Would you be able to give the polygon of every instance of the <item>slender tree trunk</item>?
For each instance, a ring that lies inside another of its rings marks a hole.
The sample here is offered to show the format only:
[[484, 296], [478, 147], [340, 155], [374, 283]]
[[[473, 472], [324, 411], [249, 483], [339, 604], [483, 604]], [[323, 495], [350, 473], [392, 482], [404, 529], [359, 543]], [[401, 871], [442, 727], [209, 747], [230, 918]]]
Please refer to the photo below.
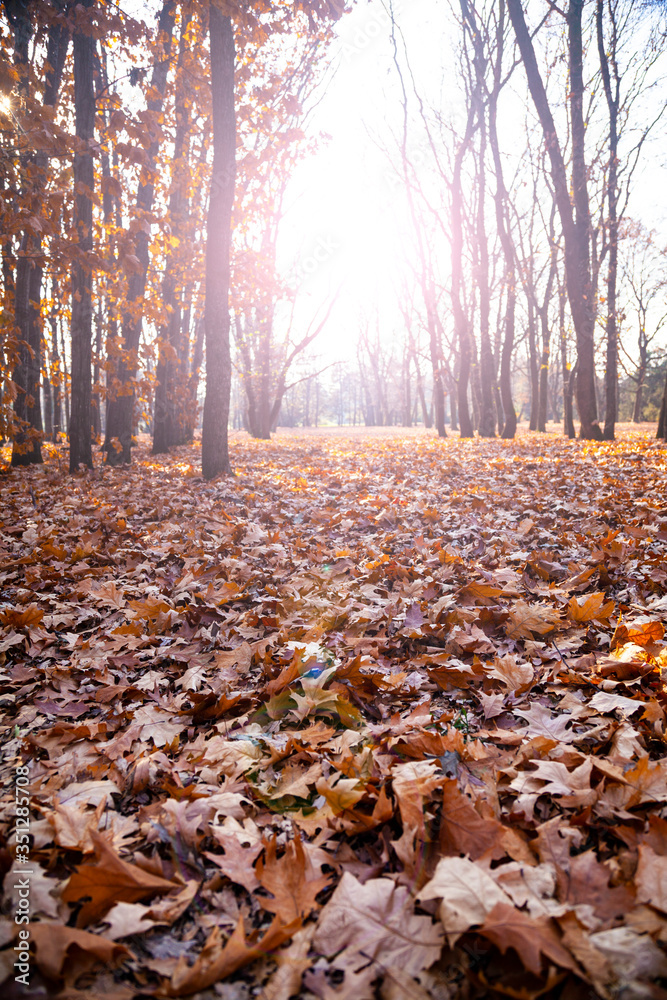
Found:
[[[605, 95], [609, 116], [609, 168], [607, 184], [608, 224], [607, 320], [606, 325], [605, 414], [603, 436], [604, 440], [613, 440], [615, 436], [615, 423], [618, 417], [618, 336], [616, 298], [617, 294], [618, 246], [619, 221], [618, 216], [618, 116], [620, 96], [618, 73], [614, 73], [613, 88], [610, 72], [610, 63], [605, 44], [603, 24], [603, 0], [596, 0], [596, 20], [598, 51]], [[614, 60], [616, 56], [616, 27], [613, 10], [610, 3], [609, 8], [613, 31], [612, 55]]]
[[51, 336], [50, 371], [53, 394], [53, 416], [52, 439], [53, 443], [58, 443], [58, 436], [62, 429], [62, 369], [58, 347], [58, 324], [55, 306], [56, 287], [52, 280], [51, 292], [52, 304], [50, 316]]
[[494, 72], [494, 86], [489, 98], [488, 120], [489, 126], [489, 141], [493, 159], [496, 182], [494, 196], [496, 223], [505, 262], [505, 284], [507, 291], [504, 334], [500, 359], [500, 392], [503, 414], [502, 439], [511, 439], [515, 436], [517, 423], [512, 391], [512, 362], [515, 334], [516, 283], [515, 252], [509, 226], [508, 195], [505, 185], [497, 135], [497, 103], [501, 84], [502, 58], [504, 46], [505, 18], [505, 0], [500, 0], [496, 36], [497, 57]]
[[657, 439], [667, 440], [667, 374], [666, 374], [661, 406], [658, 423], [657, 434]]
[[[38, 232], [34, 232], [21, 242], [24, 254], [18, 261], [16, 287], [17, 304], [16, 321], [23, 342], [21, 357], [15, 379], [22, 389], [16, 400], [15, 413], [23, 425], [19, 430], [12, 456], [12, 465], [24, 465], [42, 461], [40, 441], [43, 429], [40, 390], [42, 383], [42, 342], [41, 295], [43, 272], [41, 261], [42, 240]], [[69, 40], [68, 29], [53, 23], [48, 30], [46, 70], [44, 83], [43, 104], [47, 107], [54, 107], [57, 101]], [[15, 29], [17, 60], [23, 93], [27, 92], [27, 45], [32, 31], [28, 5], [20, 0], [13, 0], [4, 6]], [[39, 199], [46, 180], [49, 160], [44, 152], [34, 154], [22, 154], [22, 175], [28, 177], [27, 166], [31, 164], [31, 183], [35, 197]], [[64, 10], [63, 0], [55, 0], [55, 10]], [[41, 211], [36, 207], [34, 216], [39, 217]]]
[[504, 417], [504, 422], [501, 437], [506, 440], [515, 438], [517, 426], [517, 417], [513, 401], [511, 375], [515, 333], [515, 320], [516, 292], [514, 284], [514, 272], [513, 267], [509, 276], [511, 283], [508, 288], [507, 304], [505, 318], [505, 332], [502, 349], [500, 375], [500, 387]]
[[[92, 453], [91, 373], [92, 357], [92, 280], [89, 256], [93, 247], [93, 218], [92, 203], [94, 184], [94, 167], [91, 148], [95, 127], [95, 98], [93, 81], [94, 39], [85, 23], [78, 24], [74, 36], [74, 91], [76, 132], [78, 146], [74, 159], [74, 224], [77, 235], [77, 251], [72, 268], [71, 344], [72, 354], [71, 389], [71, 416], [69, 430], [70, 449], [69, 470], [76, 473], [81, 463], [88, 468], [93, 468]], [[79, 15], [91, 8], [93, 0], [80, 0]]]
[[[131, 388], [131, 381], [136, 375], [142, 327], [143, 306], [149, 262], [150, 226], [145, 218], [152, 210], [154, 195], [154, 183], [152, 179], [160, 145], [160, 130], [156, 130], [146, 152], [146, 165], [139, 184], [136, 202], [136, 215], [145, 221], [145, 228], [138, 229], [135, 238], [135, 253], [140, 265], [130, 276], [128, 281], [127, 306], [122, 318], [122, 333], [124, 348], [119, 358], [116, 376], [117, 393], [109, 398], [105, 439], [103, 447], [108, 464], [117, 465], [130, 462], [134, 416], [134, 392]], [[158, 24], [158, 44], [162, 50], [153, 69], [147, 106], [149, 113], [157, 119], [162, 109], [167, 80], [176, 7], [176, 0], [164, 0]]]
[[598, 424], [595, 385], [594, 350], [595, 307], [590, 262], [590, 217], [586, 179], [585, 146], [585, 130], [583, 114], [583, 72], [582, 15], [584, 0], [570, 0], [567, 16], [570, 65], [570, 110], [572, 153], [572, 187], [576, 218], [573, 211], [562, 153], [548, 100], [525, 19], [521, 0], [507, 0], [507, 7], [526, 72], [530, 93], [540, 120], [550, 161], [556, 202], [564, 234], [567, 289], [577, 341], [577, 401], [581, 425], [580, 436], [585, 439], [601, 439], [602, 433]]
[[648, 352], [645, 347], [642, 351], [640, 348], [640, 357], [637, 375], [637, 385], [633, 409], [632, 423], [638, 423], [643, 420], [643, 396], [645, 385], [648, 366]]
[[495, 367], [490, 337], [490, 310], [489, 261], [485, 214], [486, 188], [486, 139], [487, 133], [484, 108], [480, 100], [479, 119], [480, 131], [480, 145], [478, 175], [477, 237], [479, 260], [478, 282], [480, 303], [480, 378], [481, 392], [479, 426], [480, 437], [494, 437], [496, 432], [494, 387], [495, 381]]
[[452, 219], [451, 232], [451, 267], [452, 307], [456, 340], [459, 350], [459, 367], [457, 391], [458, 414], [461, 438], [469, 438], [473, 437], [473, 427], [469, 409], [468, 394], [471, 366], [471, 354], [470, 333], [462, 299], [462, 267], [463, 251], [462, 200], [463, 196], [461, 179], [463, 159], [468, 142], [463, 142], [456, 154], [451, 193], [451, 215]]
[[537, 421], [537, 431], [543, 433], [546, 431], [546, 426], [548, 411], [548, 401], [549, 353], [549, 333], [548, 322], [546, 328], [543, 320], [542, 337], [542, 352], [540, 361], [539, 384], [539, 397]]
[[549, 310], [554, 282], [557, 274], [558, 258], [558, 250], [554, 233], [555, 205], [552, 210], [549, 238], [551, 247], [549, 272], [542, 303], [538, 311], [541, 325], [541, 354], [539, 376], [539, 397], [537, 417], [537, 430], [543, 434], [546, 430], [549, 374], [550, 344]]
[[[16, 391], [14, 410], [16, 425], [12, 450], [11, 465], [18, 466], [41, 463], [42, 459], [40, 442], [42, 427], [39, 377], [35, 385], [34, 378], [35, 365], [39, 371], [40, 345], [33, 342], [34, 327], [30, 306], [30, 285], [34, 247], [32, 234], [26, 228], [21, 237], [15, 275], [14, 323], [18, 331], [19, 345], [19, 358], [13, 374]], [[28, 6], [20, 0], [4, 0], [4, 9], [13, 30], [15, 64], [19, 82], [19, 92], [24, 99], [29, 90], [29, 45], [33, 30]], [[34, 154], [21, 152], [19, 172], [23, 196], [29, 193], [29, 165], [34, 162]]]
[[234, 66], [235, 52], [232, 19], [223, 15], [213, 1], [209, 7], [214, 158], [207, 226], [205, 322], [206, 342], [206, 390], [203, 418], [202, 443], [202, 472], [205, 479], [232, 472], [228, 451], [228, 424], [231, 383], [230, 327], [229, 299], [231, 220], [235, 189], [235, 156], [236, 134], [234, 98]]
[[53, 404], [52, 387], [47, 366], [45, 356], [45, 368], [43, 376], [42, 385], [44, 401], [44, 432], [46, 440], [51, 440], [53, 433]]
[[181, 338], [181, 313], [178, 286], [184, 248], [178, 246], [184, 238], [188, 203], [187, 137], [190, 123], [184, 65], [191, 14], [184, 4], [180, 33], [175, 101], [176, 113], [176, 129], [172, 162], [171, 189], [169, 201], [169, 217], [172, 236], [177, 240], [176, 246], [169, 249], [162, 286], [162, 299], [170, 317], [160, 331], [158, 342], [158, 356], [154, 412], [152, 453], [157, 454], [166, 452], [179, 440], [176, 397], [184, 390], [183, 358], [179, 350]]
[[435, 289], [431, 278], [425, 295], [427, 308], [427, 320], [433, 376], [433, 404], [435, 426], [439, 437], [443, 438], [447, 437], [445, 422], [445, 398], [442, 367], [442, 330], [437, 311]]
[[539, 398], [539, 373], [536, 342], [536, 321], [535, 310], [531, 291], [528, 296], [528, 337], [530, 381], [530, 405], [529, 428], [532, 432], [537, 430], [537, 417]]

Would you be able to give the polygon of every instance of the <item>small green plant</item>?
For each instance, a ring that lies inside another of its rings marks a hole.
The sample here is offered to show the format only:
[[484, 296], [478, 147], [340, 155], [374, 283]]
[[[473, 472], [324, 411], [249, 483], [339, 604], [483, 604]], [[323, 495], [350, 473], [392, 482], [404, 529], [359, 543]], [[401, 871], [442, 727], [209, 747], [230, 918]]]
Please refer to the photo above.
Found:
[[466, 706], [462, 706], [451, 723], [454, 728], [463, 733], [464, 737], [467, 738], [470, 734], [470, 723], [468, 715], [468, 710]]

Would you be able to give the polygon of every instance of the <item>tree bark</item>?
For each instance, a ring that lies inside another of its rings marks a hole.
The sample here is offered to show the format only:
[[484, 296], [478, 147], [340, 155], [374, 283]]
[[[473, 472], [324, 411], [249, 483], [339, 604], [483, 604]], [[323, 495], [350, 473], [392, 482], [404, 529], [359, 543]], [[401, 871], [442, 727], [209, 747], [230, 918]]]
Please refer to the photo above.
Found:
[[573, 400], [574, 372], [567, 360], [567, 339], [565, 323], [565, 308], [567, 295], [565, 287], [559, 281], [559, 328], [563, 389], [563, 429], [566, 436], [571, 439], [575, 438], [576, 434], [573, 417]]
[[[618, 337], [616, 299], [617, 287], [619, 221], [618, 216], [618, 137], [619, 81], [616, 72], [613, 90], [603, 28], [603, 0], [597, 0], [596, 11], [597, 43], [602, 77], [609, 118], [609, 162], [607, 186], [608, 220], [607, 320], [606, 325], [607, 338], [605, 380], [605, 419], [602, 437], [606, 440], [613, 440], [615, 436], [615, 424], [618, 414]], [[613, 48], [612, 55], [615, 60], [616, 48], [615, 23], [613, 24]], [[610, 13], [613, 23], [613, 15], [610, 4]]]
[[[34, 330], [30, 307], [30, 285], [32, 266], [33, 236], [26, 228], [21, 237], [15, 275], [14, 298], [14, 321], [19, 341], [19, 358], [13, 374], [17, 393], [14, 403], [15, 426], [11, 462], [14, 467], [42, 463], [41, 445], [42, 419], [41, 414], [39, 377], [35, 385], [34, 376], [35, 367], [39, 370], [40, 345], [34, 343]], [[19, 80], [19, 92], [24, 99], [29, 89], [29, 43], [34, 31], [27, 3], [22, 0], [4, 0], [4, 9], [13, 31], [14, 43], [14, 60]], [[20, 155], [20, 172], [22, 195], [27, 193], [34, 175], [34, 155], [23, 151]]]
[[602, 433], [598, 424], [595, 388], [594, 345], [595, 308], [590, 263], [590, 217], [586, 177], [585, 150], [585, 130], [583, 116], [583, 92], [582, 12], [584, 0], [570, 0], [567, 16], [570, 69], [570, 111], [572, 154], [572, 182], [574, 209], [571, 202], [565, 166], [554, 122], [520, 0], [507, 0], [508, 10], [526, 73], [529, 89], [542, 127], [546, 149], [549, 155], [556, 202], [564, 234], [567, 289], [577, 342], [577, 402], [580, 420], [580, 436], [585, 439], [601, 439]]
[[[124, 346], [119, 358], [116, 374], [117, 391], [108, 401], [106, 433], [103, 447], [108, 465], [117, 465], [131, 462], [131, 454], [134, 408], [134, 393], [132, 382], [136, 374], [142, 327], [143, 306], [149, 262], [150, 226], [145, 218], [152, 210], [154, 195], [154, 175], [160, 143], [160, 135], [157, 129], [148, 145], [137, 193], [135, 216], [145, 227], [137, 227], [135, 238], [135, 254], [140, 264], [128, 279], [127, 307], [122, 317], [121, 329]], [[162, 109], [170, 62], [172, 38], [176, 8], [176, 0], [164, 0], [158, 24], [158, 39], [162, 52], [153, 69], [147, 106], [148, 112], [157, 119]]]
[[667, 374], [666, 374], [662, 400], [658, 423], [656, 439], [667, 440]]
[[187, 374], [183, 369], [181, 345], [181, 304], [178, 292], [179, 272], [183, 256], [183, 247], [178, 245], [184, 239], [188, 205], [187, 137], [190, 126], [184, 64], [191, 13], [183, 6], [180, 34], [175, 98], [176, 116], [176, 128], [172, 162], [171, 189], [169, 201], [169, 222], [172, 235], [179, 243], [168, 251], [162, 287], [162, 300], [169, 313], [167, 323], [161, 328], [158, 341], [157, 381], [154, 406], [152, 454], [166, 453], [178, 440], [179, 422], [176, 412], [178, 399], [184, 393]]
[[[15, 402], [15, 413], [20, 423], [12, 455], [12, 465], [24, 465], [42, 462], [41, 437], [43, 429], [40, 392], [42, 384], [42, 342], [41, 293], [43, 274], [41, 251], [42, 241], [40, 232], [24, 233], [21, 246], [23, 252], [18, 261], [15, 290], [16, 299], [15, 318], [22, 344], [20, 361], [14, 379], [21, 388]], [[69, 40], [68, 28], [53, 22], [48, 29], [46, 70], [44, 83], [43, 106], [54, 107], [57, 101]], [[20, 0], [5, 1], [5, 9], [14, 28], [17, 63], [22, 78], [21, 89], [27, 92], [27, 47], [32, 31], [28, 5]], [[48, 157], [43, 151], [32, 154], [23, 153], [21, 168], [26, 191], [30, 185], [37, 200], [41, 198], [47, 175]], [[56, 10], [64, 9], [63, 0], [56, 0]], [[38, 218], [41, 210], [36, 205], [34, 213]]]
[[[92, 202], [94, 183], [94, 167], [91, 149], [95, 126], [95, 100], [93, 80], [94, 39], [84, 26], [78, 25], [74, 35], [74, 90], [76, 134], [78, 146], [74, 159], [74, 224], [77, 237], [76, 255], [72, 266], [71, 347], [72, 352], [71, 381], [71, 413], [69, 431], [70, 450], [69, 459], [69, 473], [76, 472], [81, 464], [89, 468], [93, 468], [92, 453], [91, 371], [92, 359], [92, 285], [89, 255], [93, 247], [93, 219]], [[88, 11], [91, 7], [93, 0], [81, 0], [80, 10]]]
[[505, 262], [505, 283], [507, 290], [507, 299], [505, 315], [505, 327], [500, 360], [500, 391], [503, 413], [503, 424], [501, 435], [502, 439], [512, 439], [516, 433], [517, 420], [513, 400], [511, 375], [515, 330], [516, 284], [515, 251], [509, 227], [508, 196], [505, 184], [497, 134], [497, 103], [501, 85], [502, 59], [504, 45], [505, 1], [500, 1], [496, 36], [497, 58], [494, 70], [494, 86], [489, 98], [489, 141], [492, 153], [496, 182], [494, 196], [496, 223]]
[[206, 389], [203, 417], [202, 444], [202, 472], [205, 479], [232, 472], [228, 450], [228, 424], [231, 383], [230, 328], [229, 300], [231, 223], [235, 190], [236, 134], [234, 95], [234, 67], [235, 51], [232, 18], [223, 15], [212, 1], [209, 5], [214, 156], [207, 227], [205, 321], [206, 353]]

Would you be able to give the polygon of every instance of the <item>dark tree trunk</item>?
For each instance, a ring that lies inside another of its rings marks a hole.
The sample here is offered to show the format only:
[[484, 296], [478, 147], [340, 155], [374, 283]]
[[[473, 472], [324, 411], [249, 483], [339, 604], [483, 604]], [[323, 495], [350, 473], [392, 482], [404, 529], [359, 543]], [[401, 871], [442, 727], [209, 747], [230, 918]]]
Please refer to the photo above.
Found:
[[496, 182], [494, 197], [497, 227], [505, 263], [505, 283], [507, 290], [507, 299], [505, 315], [505, 328], [500, 360], [500, 394], [502, 402], [503, 416], [502, 439], [512, 439], [516, 433], [517, 420], [513, 400], [511, 375], [515, 333], [516, 281], [515, 252], [509, 226], [508, 195], [505, 185], [497, 135], [497, 102], [501, 85], [502, 59], [504, 42], [505, 8], [504, 0], [500, 1], [496, 35], [497, 56], [494, 71], [494, 85], [489, 98], [489, 141], [492, 153]]
[[[42, 462], [40, 439], [42, 428], [39, 379], [34, 383], [35, 366], [40, 369], [40, 345], [33, 344], [34, 334], [30, 305], [30, 283], [34, 248], [32, 235], [26, 230], [21, 237], [15, 277], [14, 323], [19, 337], [19, 359], [12, 376], [17, 393], [14, 403], [15, 427], [11, 461], [12, 466], [22, 466]], [[33, 30], [28, 5], [21, 0], [4, 0], [4, 9], [13, 30], [14, 42], [14, 59], [19, 81], [19, 92], [25, 98], [29, 87], [29, 45]], [[22, 152], [20, 156], [20, 176], [23, 196], [29, 194], [30, 178], [34, 179], [34, 154]]]
[[[609, 168], [607, 184], [608, 224], [607, 318], [606, 325], [607, 342], [605, 378], [605, 419], [602, 437], [606, 440], [613, 440], [615, 436], [615, 423], [618, 417], [618, 338], [616, 302], [617, 286], [619, 220], [618, 215], [618, 145], [619, 79], [615, 71], [613, 89], [603, 27], [603, 0], [597, 0], [596, 17], [598, 51], [610, 125], [609, 142]], [[616, 35], [614, 23], [613, 56], [615, 60]], [[614, 16], [610, 3], [610, 17]]]
[[[185, 368], [181, 340], [182, 335], [180, 294], [178, 293], [179, 273], [182, 264], [183, 248], [178, 246], [169, 250], [162, 287], [162, 300], [169, 313], [168, 322], [161, 328], [158, 343], [158, 358], [153, 427], [153, 454], [165, 453], [180, 441], [179, 400], [182, 407], [187, 372]], [[169, 216], [171, 232], [179, 241], [184, 240], [188, 206], [187, 138], [190, 121], [184, 75], [184, 64], [191, 14], [184, 5], [181, 25], [177, 71], [178, 75], [176, 95], [176, 128], [172, 164], [171, 190], [169, 202]]]
[[500, 375], [500, 387], [504, 417], [504, 422], [501, 437], [506, 440], [515, 438], [517, 426], [517, 417], [513, 402], [511, 375], [512, 358], [514, 349], [516, 293], [514, 282], [514, 269], [512, 265], [508, 278], [511, 283], [508, 287], [507, 305], [505, 319], [505, 331], [502, 349]]
[[[74, 93], [76, 134], [78, 142], [74, 160], [74, 224], [77, 235], [76, 255], [72, 267], [71, 345], [72, 357], [71, 382], [71, 413], [69, 431], [70, 451], [69, 472], [76, 472], [81, 464], [89, 468], [93, 468], [92, 453], [91, 374], [92, 358], [92, 282], [89, 256], [93, 247], [93, 220], [92, 203], [94, 183], [94, 167], [91, 147], [95, 126], [95, 98], [93, 81], [94, 39], [87, 29], [87, 16], [83, 25], [78, 24], [74, 36]], [[78, 10], [79, 17], [92, 6], [92, 0], [82, 0]]]
[[[62, 373], [58, 345], [58, 322], [55, 307], [53, 307], [49, 318], [51, 329], [50, 373], [53, 396], [53, 415], [52, 438], [53, 443], [58, 443], [58, 436], [62, 429]], [[52, 299], [55, 300], [56, 291], [54, 282], [52, 282]]]
[[[135, 254], [140, 264], [128, 279], [127, 306], [122, 318], [122, 333], [124, 348], [119, 358], [116, 374], [117, 392], [109, 397], [105, 439], [103, 447], [107, 461], [111, 466], [130, 462], [134, 416], [134, 394], [131, 381], [136, 375], [142, 327], [143, 306], [149, 262], [150, 226], [146, 218], [152, 209], [154, 194], [153, 174], [160, 146], [160, 129], [156, 129], [146, 151], [146, 163], [138, 189], [135, 214], [146, 226], [137, 230], [135, 238]], [[158, 44], [162, 52], [153, 69], [147, 106], [149, 113], [157, 119], [162, 109], [170, 61], [172, 37], [176, 7], [176, 0], [164, 0], [158, 24]]]
[[643, 395], [646, 382], [646, 377], [648, 366], [648, 351], [640, 349], [640, 358], [636, 378], [637, 384], [633, 409], [632, 422], [637, 424], [643, 420]]
[[567, 16], [570, 66], [570, 110], [572, 153], [572, 186], [575, 213], [571, 202], [565, 166], [555, 126], [524, 15], [521, 0], [507, 0], [507, 5], [527, 77], [530, 93], [541, 123], [546, 147], [550, 160], [556, 202], [564, 234], [567, 289], [577, 342], [577, 401], [581, 425], [580, 436], [585, 439], [601, 439], [602, 433], [598, 424], [595, 387], [594, 346], [595, 309], [590, 261], [590, 222], [584, 150], [585, 131], [583, 115], [583, 61], [581, 25], [584, 0], [570, 0]]
[[657, 434], [657, 438], [663, 440], [667, 440], [667, 374], [666, 374], [662, 400], [658, 423]]
[[46, 440], [51, 440], [53, 433], [53, 402], [52, 387], [49, 376], [48, 370], [46, 370], [46, 361], [45, 364], [45, 370], [43, 375], [42, 386], [44, 401], [44, 432]]
[[539, 375], [539, 397], [537, 417], [537, 430], [543, 434], [546, 430], [550, 352], [550, 339], [549, 310], [554, 282], [557, 273], [558, 257], [558, 250], [555, 238], [554, 226], [555, 206], [551, 215], [549, 237], [551, 248], [549, 273], [542, 303], [538, 311], [540, 320], [542, 345]]
[[567, 295], [565, 286], [559, 282], [559, 329], [561, 364], [563, 387], [563, 427], [564, 435], [571, 439], [576, 436], [573, 417], [573, 384], [574, 374], [568, 362], [567, 353], [567, 338], [565, 322], [565, 312]]
[[542, 352], [540, 362], [539, 385], [539, 396], [537, 426], [537, 430], [543, 434], [546, 430], [546, 425], [548, 413], [548, 392], [549, 388], [548, 384], [549, 368], [549, 331], [547, 325], [546, 332], [543, 327]]
[[[40, 439], [43, 431], [41, 403], [42, 361], [41, 289], [43, 276], [41, 246], [41, 236], [35, 232], [25, 235], [21, 243], [23, 254], [18, 261], [15, 291], [16, 299], [15, 318], [22, 344], [20, 362], [14, 377], [20, 388], [15, 405], [15, 413], [20, 422], [12, 457], [12, 465], [23, 465], [42, 462]], [[56, 105], [69, 39], [68, 29], [53, 23], [49, 28], [47, 44], [47, 66], [44, 83], [43, 104], [49, 108]], [[32, 31], [28, 5], [21, 0], [4, 3], [15, 33], [17, 64], [21, 77], [21, 89], [25, 93], [27, 89], [27, 47]], [[22, 175], [32, 187], [34, 197], [39, 198], [47, 176], [48, 158], [42, 151], [35, 154], [22, 154]], [[63, 10], [63, 0], [56, 0], [56, 10]], [[40, 211], [37, 205], [33, 213], [39, 218]]]
[[443, 438], [447, 437], [445, 422], [445, 398], [442, 366], [442, 329], [438, 315], [435, 290], [432, 279], [430, 280], [427, 295], [427, 319], [433, 376], [433, 406], [435, 426], [439, 437]]
[[478, 281], [480, 301], [480, 379], [481, 393], [479, 423], [478, 428], [481, 437], [494, 437], [496, 433], [494, 388], [495, 382], [495, 367], [490, 337], [490, 309], [489, 262], [485, 215], [486, 187], [486, 174], [485, 165], [487, 132], [483, 106], [480, 101], [479, 122], [481, 130], [478, 175], [477, 241], [479, 258]]
[[539, 398], [539, 373], [536, 342], [536, 321], [535, 310], [532, 295], [532, 288], [528, 294], [528, 335], [530, 382], [530, 405], [529, 428], [532, 432], [537, 430], [537, 417]]
[[462, 301], [462, 263], [463, 253], [462, 200], [463, 196], [461, 178], [463, 157], [468, 143], [464, 141], [457, 152], [452, 183], [451, 263], [452, 267], [451, 285], [452, 289], [452, 306], [456, 341], [459, 349], [459, 367], [457, 391], [458, 414], [461, 438], [469, 438], [473, 437], [473, 427], [469, 409], [468, 394], [471, 366], [471, 348], [468, 321]]
[[231, 383], [230, 327], [229, 299], [231, 220], [235, 189], [235, 156], [236, 134], [234, 96], [234, 67], [235, 51], [232, 18], [223, 15], [213, 1], [209, 7], [214, 158], [207, 226], [205, 322], [206, 345], [206, 389], [203, 418], [202, 441], [202, 472], [205, 479], [232, 472], [228, 450], [228, 424]]

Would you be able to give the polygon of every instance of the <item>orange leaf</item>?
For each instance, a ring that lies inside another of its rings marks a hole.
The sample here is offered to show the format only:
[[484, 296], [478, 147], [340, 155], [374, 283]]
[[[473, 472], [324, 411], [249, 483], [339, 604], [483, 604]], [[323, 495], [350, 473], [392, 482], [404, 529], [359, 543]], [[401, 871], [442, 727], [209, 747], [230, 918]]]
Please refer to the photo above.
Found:
[[181, 888], [180, 884], [153, 875], [134, 865], [122, 860], [100, 834], [91, 829], [90, 834], [97, 857], [97, 863], [80, 866], [70, 878], [62, 892], [62, 901], [75, 903], [87, 898], [79, 914], [77, 922], [79, 926], [84, 926], [100, 919], [115, 902], [137, 902], [158, 894]]
[[102, 963], [106, 966], [117, 963], [122, 959], [134, 957], [131, 951], [124, 946], [101, 936], [60, 924], [40, 922], [30, 924], [30, 936], [36, 947], [36, 962], [43, 975], [49, 979], [58, 980], [65, 972], [70, 981], [74, 981], [82, 974], [89, 971], [98, 963]]
[[506, 903], [497, 902], [479, 930], [480, 934], [493, 942], [504, 954], [510, 946], [515, 950], [525, 967], [536, 975], [540, 974], [542, 967], [542, 954], [564, 968], [576, 970], [577, 966], [569, 952], [562, 945], [552, 920], [548, 918], [533, 918], [526, 913]]
[[596, 592], [584, 598], [572, 597], [567, 606], [567, 614], [569, 619], [578, 623], [585, 623], [596, 620], [601, 621], [607, 621], [615, 609], [615, 604], [613, 600], [606, 601], [604, 592]]
[[243, 925], [243, 918], [240, 917], [233, 933], [223, 947], [220, 938], [220, 928], [216, 926], [207, 940], [202, 951], [193, 965], [189, 967], [184, 956], [180, 958], [170, 982], [160, 994], [169, 997], [187, 996], [205, 989], [230, 975], [243, 966], [250, 963], [276, 949], [290, 938], [299, 925], [299, 921], [286, 925], [276, 916], [261, 940], [254, 944], [247, 945]]
[[316, 873], [311, 861], [305, 854], [300, 836], [288, 843], [284, 855], [278, 860], [276, 854], [276, 837], [267, 844], [265, 861], [259, 860], [256, 866], [257, 877], [261, 885], [273, 895], [273, 899], [257, 898], [263, 908], [279, 915], [284, 922], [290, 922], [307, 916], [318, 907], [316, 896], [331, 882], [331, 876], [323, 876]]

